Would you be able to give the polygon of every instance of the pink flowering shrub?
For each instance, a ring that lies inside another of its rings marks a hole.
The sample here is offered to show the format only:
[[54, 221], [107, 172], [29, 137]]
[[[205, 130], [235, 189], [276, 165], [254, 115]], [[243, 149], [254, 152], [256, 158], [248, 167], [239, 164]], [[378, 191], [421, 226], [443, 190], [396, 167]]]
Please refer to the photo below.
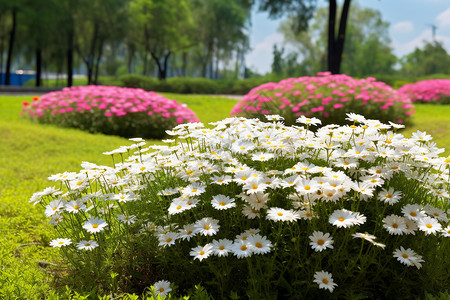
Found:
[[232, 116], [243, 116], [249, 118], [261, 118], [265, 115], [277, 114], [283, 116], [286, 124], [295, 124], [295, 120], [300, 116], [320, 118], [323, 124], [341, 124], [347, 112], [354, 112], [369, 118], [377, 119], [386, 122], [391, 121], [401, 123], [407, 122], [410, 116], [414, 111], [411, 101], [406, 95], [397, 93], [394, 89], [382, 82], [378, 82], [373, 78], [362, 79], [358, 80], [346, 75], [332, 75], [327, 71], [316, 77], [309, 77], [289, 78], [276, 83], [266, 83], [251, 90], [233, 109], [231, 113]]
[[432, 102], [438, 104], [450, 104], [450, 79], [432, 79], [428, 80], [425, 80], [414, 83], [404, 85], [397, 91], [405, 94], [409, 97], [415, 102], [428, 103]]
[[42, 123], [56, 124], [61, 126], [77, 128], [91, 132], [97, 132], [128, 137], [163, 138], [166, 130], [172, 129], [178, 124], [199, 121], [195, 114], [184, 104], [166, 98], [154, 92], [148, 92], [141, 89], [125, 88], [110, 86], [96, 86], [92, 85], [66, 88], [61, 91], [51, 92], [42, 96], [39, 100], [35, 100], [31, 103], [24, 102], [22, 113]]

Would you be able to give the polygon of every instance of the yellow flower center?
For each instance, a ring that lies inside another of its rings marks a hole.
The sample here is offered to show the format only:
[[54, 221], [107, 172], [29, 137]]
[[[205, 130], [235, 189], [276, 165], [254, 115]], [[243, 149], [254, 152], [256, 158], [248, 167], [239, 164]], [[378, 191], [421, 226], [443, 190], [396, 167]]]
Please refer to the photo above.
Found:
[[282, 212], [278, 212], [277, 215], [279, 216], [283, 216], [283, 213]]
[[405, 253], [403, 253], [402, 256], [403, 258], [407, 259], [409, 256]]
[[247, 250], [247, 248], [245, 245], [241, 246], [240, 250], [241, 249], [243, 251]]
[[337, 221], [343, 222], [345, 219], [342, 217], [341, 217], [337, 219], [339, 220]]
[[167, 238], [166, 241], [168, 243], [172, 241], [172, 238]]
[[84, 182], [80, 181], [78, 182], [77, 183], [78, 187], [79, 186], [83, 184], [83, 183]]
[[258, 248], [262, 248], [262, 244], [258, 242], [254, 245]]
[[306, 212], [305, 215], [307, 217], [312, 217], [312, 214], [310, 212]]
[[247, 180], [247, 178], [245, 176], [240, 179], [242, 180]]
[[197, 189], [192, 189], [192, 192], [195, 192], [193, 193], [197, 192]]
[[77, 206], [76, 204], [73, 208], [73, 209], [78, 210], [79, 208], [78, 204]]
[[386, 198], [392, 198], [393, 197], [392, 194], [386, 194]]
[[85, 246], [85, 247], [89, 247], [90, 245], [90, 243], [86, 243]]
[[205, 250], [204, 252], [203, 250], [199, 252], [199, 255], [204, 255], [205, 254]]
[[178, 210], [180, 210], [182, 207], [183, 206], [179, 205], [175, 208]]
[[322, 281], [324, 284], [328, 284], [330, 282], [325, 278], [323, 278]]
[[257, 189], [259, 187], [256, 185], [252, 185], [252, 189]]
[[221, 246], [220, 245], [219, 250], [224, 250], [226, 248], [223, 246]]
[[220, 206], [225, 206], [227, 204], [224, 202], [220, 202]]
[[159, 289], [160, 293], [164, 292], [165, 289], [162, 287]]
[[140, 170], [143, 171], [147, 168], [144, 167], [141, 167]]
[[98, 228], [98, 224], [93, 224], [92, 227], [94, 228]]
[[324, 243], [324, 240], [320, 239], [317, 241], [317, 244], [321, 246], [324, 245], [325, 241]]
[[415, 212], [411, 212], [410, 215], [414, 217], [418, 216], [417, 215]]
[[304, 189], [306, 190], [310, 190], [312, 188], [309, 186], [305, 186]]
[[430, 228], [434, 227], [430, 224], [426, 224], [426, 227], [430, 229]]
[[392, 225], [393, 228], [398, 228], [398, 224], [394, 223]]
[[57, 210], [57, 207], [53, 207], [53, 211]]
[[64, 244], [64, 242], [59, 242], [60, 245]]

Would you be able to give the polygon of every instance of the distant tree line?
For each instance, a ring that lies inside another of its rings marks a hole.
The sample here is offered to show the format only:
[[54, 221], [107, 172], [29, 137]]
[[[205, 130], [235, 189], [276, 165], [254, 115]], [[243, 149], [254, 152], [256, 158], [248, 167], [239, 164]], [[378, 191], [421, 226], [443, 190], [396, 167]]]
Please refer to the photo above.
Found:
[[437, 42], [431, 43], [400, 60], [393, 55], [388, 33], [389, 24], [383, 21], [379, 12], [369, 9], [362, 9], [355, 3], [350, 6], [351, 0], [345, 0], [340, 8], [335, 0], [328, 0], [328, 7], [317, 8], [317, 0], [38, 0], [0, 0], [0, 70], [6, 74], [4, 84], [8, 85], [12, 66], [20, 68], [29, 67], [36, 71], [36, 87], [41, 85], [43, 71], [67, 75], [67, 86], [73, 85], [73, 70], [82, 68], [86, 72], [88, 84], [98, 83], [99, 74], [114, 75], [132, 73], [164, 79], [168, 76], [220, 78], [228, 77], [237, 78], [239, 73], [248, 77], [259, 75], [245, 68], [245, 55], [249, 50], [250, 15], [253, 8], [268, 12], [272, 18], [289, 16], [280, 29], [288, 42], [296, 47], [297, 51], [288, 53], [281, 45], [274, 47], [272, 72], [279, 76], [291, 76], [312, 75], [320, 71], [340, 72], [355, 76], [398, 73], [399, 64], [403, 73], [418, 76], [431, 73], [447, 73], [450, 68], [450, 59], [442, 45]]

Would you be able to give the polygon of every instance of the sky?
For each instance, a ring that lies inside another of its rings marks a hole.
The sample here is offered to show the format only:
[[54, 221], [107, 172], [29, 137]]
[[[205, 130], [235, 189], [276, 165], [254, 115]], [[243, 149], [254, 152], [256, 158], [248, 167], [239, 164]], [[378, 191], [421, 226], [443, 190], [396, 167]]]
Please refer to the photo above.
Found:
[[[445, 49], [450, 53], [450, 0], [351, 0], [358, 3], [361, 8], [369, 8], [380, 11], [382, 16], [383, 21], [390, 22], [389, 33], [391, 40], [391, 45], [396, 56], [401, 57], [411, 52], [416, 48], [422, 48], [424, 41], [432, 41], [432, 33], [431, 24], [437, 26], [436, 33], [436, 40], [442, 42]], [[274, 20], [269, 19], [267, 13], [253, 11], [250, 32], [250, 44], [251, 50], [246, 57], [246, 63], [249, 68], [260, 73], [271, 72], [273, 44], [283, 44], [283, 35], [276, 30], [284, 19]], [[319, 6], [327, 6], [328, 1], [323, 0], [319, 0]], [[343, 0], [338, 0], [338, 3], [342, 4]]]

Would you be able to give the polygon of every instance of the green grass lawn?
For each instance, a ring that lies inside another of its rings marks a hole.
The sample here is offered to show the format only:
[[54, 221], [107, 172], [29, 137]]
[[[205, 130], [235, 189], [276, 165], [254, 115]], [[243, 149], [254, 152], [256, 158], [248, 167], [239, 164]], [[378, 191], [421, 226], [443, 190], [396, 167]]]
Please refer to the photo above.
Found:
[[[131, 143], [127, 140], [119, 137], [85, 133], [75, 129], [59, 128], [55, 126], [37, 124], [22, 118], [20, 114], [22, 101], [30, 101], [30, 96], [0, 96], [0, 230], [1, 234], [0, 247], [0, 299], [36, 299], [44, 297], [51, 288], [52, 276], [46, 272], [44, 268], [38, 268], [38, 261], [55, 261], [58, 257], [58, 251], [44, 245], [52, 238], [52, 230], [42, 211], [27, 203], [33, 193], [52, 184], [45, 179], [50, 175], [66, 171], [79, 171], [81, 161], [89, 161], [94, 163], [110, 165], [110, 157], [101, 153]], [[404, 132], [408, 136], [415, 130], [425, 131], [433, 136], [438, 146], [447, 148], [446, 155], [450, 155], [450, 106], [418, 105], [413, 125]], [[187, 104], [205, 124], [228, 117], [230, 112], [236, 101], [213, 96], [165, 94], [165, 96]], [[33, 244], [21, 247], [16, 254], [16, 247], [25, 244]]]

